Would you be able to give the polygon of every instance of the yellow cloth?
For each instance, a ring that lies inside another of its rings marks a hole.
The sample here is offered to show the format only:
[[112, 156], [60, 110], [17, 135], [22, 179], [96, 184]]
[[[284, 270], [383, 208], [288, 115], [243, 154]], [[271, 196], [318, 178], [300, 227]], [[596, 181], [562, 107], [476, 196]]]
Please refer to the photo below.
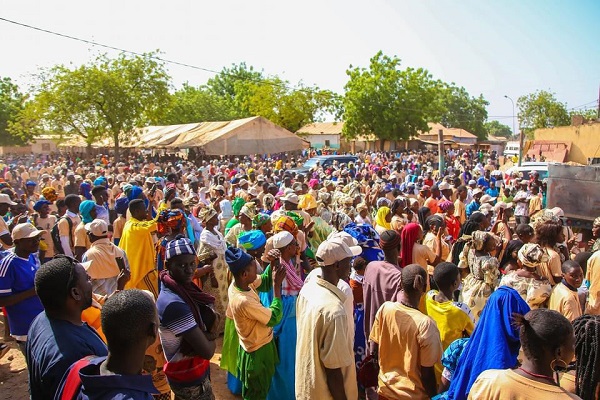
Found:
[[124, 251], [116, 246], [107, 238], [103, 238], [95, 241], [85, 254], [85, 261], [92, 261], [92, 263], [87, 270], [88, 275], [93, 279], [104, 279], [113, 278], [119, 275], [120, 271], [116, 258], [120, 257], [124, 257]]
[[121, 215], [117, 217], [113, 223], [113, 239], [120, 239], [125, 225], [126, 220], [125, 217]]
[[85, 229], [85, 224], [82, 222], [80, 222], [75, 229], [74, 236], [74, 247], [84, 247], [87, 249], [89, 249], [91, 245], [89, 238]]
[[377, 312], [369, 339], [373, 341], [379, 345], [379, 362], [380, 370], [378, 378], [378, 393], [389, 399], [430, 399], [421, 380], [421, 367], [431, 367], [440, 362], [442, 354], [442, 347], [439, 330], [433, 320], [419, 311], [396, 302], [385, 302]]
[[573, 394], [569, 393], [563, 388], [554, 385], [538, 382], [524, 377], [511, 370], [488, 370], [481, 373], [473, 385], [467, 399], [506, 400], [535, 400], [542, 399], [546, 400], [581, 399]]
[[581, 303], [577, 292], [571, 290], [561, 282], [555, 286], [550, 297], [548, 308], [557, 311], [567, 318], [571, 322], [582, 315]]
[[588, 304], [586, 309], [586, 313], [596, 315], [600, 315], [600, 251], [597, 251], [592, 255], [588, 261], [587, 265], [586, 280], [590, 281]]
[[[433, 275], [434, 270], [434, 266], [431, 265], [432, 261], [434, 261], [437, 254], [437, 239], [436, 235], [431, 232], [428, 232], [423, 240], [422, 244], [430, 250], [430, 253], [426, 254], [421, 251], [417, 251], [416, 244], [413, 248], [413, 262], [417, 263], [425, 268], [429, 275]], [[450, 248], [449, 244], [442, 239], [441, 243], [442, 251], [440, 260], [446, 260], [450, 253]]]
[[467, 220], [466, 215], [466, 206], [464, 202], [459, 199], [457, 199], [454, 203], [455, 209], [454, 214], [455, 218], [456, 216], [462, 226], [466, 221]]
[[378, 208], [378, 210], [376, 216], [375, 221], [378, 227], [379, 226], [385, 228], [385, 230], [392, 230], [391, 225], [390, 223], [386, 221], [386, 217], [390, 212], [390, 211], [389, 207], [385, 206]]
[[152, 237], [152, 233], [156, 231], [157, 225], [156, 220], [145, 221], [141, 221], [131, 217], [125, 224], [122, 236], [119, 243], [119, 247], [125, 251], [130, 265], [131, 278], [124, 288], [136, 288], [150, 290], [157, 297], [158, 276], [155, 270], [155, 258], [156, 252]]
[[544, 247], [544, 251], [547, 253], [549, 260], [546, 262], [541, 263], [539, 270], [540, 276], [547, 278], [554, 287], [555, 283], [554, 277], [560, 278], [562, 276], [561, 265], [561, 259], [559, 254], [554, 250], [550, 248]]
[[54, 246], [50, 233], [57, 221], [57, 217], [54, 215], [49, 215], [45, 218], [39, 217], [35, 219], [36, 227], [44, 231], [41, 236], [42, 241], [46, 245], [45, 252], [45, 258], [51, 258], [55, 255]]

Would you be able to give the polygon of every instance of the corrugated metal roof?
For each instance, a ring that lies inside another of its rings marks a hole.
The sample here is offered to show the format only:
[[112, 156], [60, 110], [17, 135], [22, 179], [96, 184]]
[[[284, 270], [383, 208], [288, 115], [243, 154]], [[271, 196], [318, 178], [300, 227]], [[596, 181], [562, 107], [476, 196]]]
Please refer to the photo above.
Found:
[[341, 134], [345, 122], [318, 122], [316, 123], [308, 124], [299, 129], [295, 134], [304, 135], [324, 135]]

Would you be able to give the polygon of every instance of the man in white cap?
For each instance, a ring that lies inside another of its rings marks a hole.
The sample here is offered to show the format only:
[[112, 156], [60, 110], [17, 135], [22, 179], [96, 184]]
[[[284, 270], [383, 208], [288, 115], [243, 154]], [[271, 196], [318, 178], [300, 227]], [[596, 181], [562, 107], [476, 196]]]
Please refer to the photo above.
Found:
[[13, 241], [11, 236], [10, 231], [3, 217], [7, 214], [10, 209], [10, 206], [16, 205], [17, 203], [11, 200], [10, 195], [2, 193], [0, 195], [0, 249], [7, 249], [13, 246]]
[[358, 398], [353, 350], [348, 337], [354, 333], [348, 331], [347, 316], [343, 305], [346, 295], [336, 286], [340, 276], [349, 275], [352, 257], [359, 255], [363, 250], [358, 246], [349, 247], [342, 238], [337, 237], [324, 241], [317, 250], [316, 258], [321, 266], [321, 273], [303, 285], [297, 300], [297, 335], [295, 384], [296, 388], [296, 398], [306, 399], [329, 398], [343, 398], [354, 399]]
[[31, 223], [23, 223], [15, 226], [12, 232], [12, 239], [14, 243], [14, 251], [7, 251], [0, 253], [0, 307], [6, 307], [10, 329], [10, 333], [16, 340], [24, 355], [28, 330], [35, 317], [44, 309], [36, 294], [34, 286], [35, 274], [39, 267], [39, 261], [36, 256], [39, 249], [40, 238], [43, 231], [36, 229]]

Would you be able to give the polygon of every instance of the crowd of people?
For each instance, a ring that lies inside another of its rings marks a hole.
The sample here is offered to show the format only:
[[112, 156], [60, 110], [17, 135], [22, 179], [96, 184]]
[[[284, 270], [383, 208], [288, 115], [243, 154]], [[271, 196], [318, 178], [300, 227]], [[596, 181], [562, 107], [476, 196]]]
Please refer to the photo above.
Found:
[[[227, 389], [245, 399], [598, 399], [600, 390], [600, 217], [595, 220], [589, 241], [565, 225], [561, 208], [546, 208], [546, 180], [502, 173], [495, 154], [450, 150], [444, 155], [446, 168], [439, 171], [435, 152], [358, 152], [357, 162], [323, 167], [317, 163], [307, 174], [292, 171], [312, 154], [190, 160], [131, 155], [116, 163], [107, 155], [4, 156], [0, 163], [0, 302], [5, 320], [5, 341], [14, 340], [26, 358], [31, 399], [214, 399], [209, 363], [222, 337], [221, 368], [227, 371]], [[9, 349], [3, 342], [0, 356]]]

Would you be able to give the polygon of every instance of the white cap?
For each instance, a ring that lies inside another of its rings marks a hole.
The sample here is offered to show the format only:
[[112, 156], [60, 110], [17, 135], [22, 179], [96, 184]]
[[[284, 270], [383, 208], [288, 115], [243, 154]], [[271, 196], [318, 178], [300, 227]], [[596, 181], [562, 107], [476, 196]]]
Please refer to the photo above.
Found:
[[5, 194], [1, 193], [0, 196], [0, 204], [8, 204], [13, 206], [17, 204], [16, 202], [13, 202], [8, 194]]
[[471, 185], [475, 185], [476, 183], [476, 181], [474, 180], [469, 180], [468, 184], [469, 186]]
[[240, 187], [245, 185], [249, 183], [248, 182], [246, 179], [240, 179], [240, 182], [239, 180], [238, 186], [240, 186]]
[[493, 197], [488, 194], [486, 194], [482, 196], [480, 200], [481, 203], [488, 203], [493, 202], [496, 198], [497, 197]]
[[291, 193], [281, 198], [282, 201], [287, 201], [292, 203], [297, 204], [299, 203], [299, 199], [298, 195], [294, 193]]
[[274, 235], [272, 238], [273, 247], [276, 249], [281, 249], [285, 247], [291, 243], [294, 239], [294, 237], [290, 232], [286, 231], [282, 231]]
[[494, 210], [497, 211], [501, 209], [506, 209], [511, 208], [513, 207], [513, 203], [506, 203], [502, 201], [498, 201], [494, 207]]
[[103, 237], [108, 235], [108, 226], [106, 222], [104, 220], [100, 219], [94, 219], [93, 221], [89, 223], [84, 226], [86, 231], [90, 232], [93, 235], [97, 237]]
[[564, 212], [562, 208], [558, 207], [555, 207], [551, 209], [550, 210], [555, 217], [564, 217]]
[[443, 190], [447, 190], [451, 189], [451, 188], [450, 184], [446, 182], [443, 182], [438, 185], [438, 189], [441, 191]]
[[348, 233], [344, 231], [335, 232], [335, 231], [328, 236], [326, 240], [339, 239], [345, 243], [346, 243], [346, 245], [350, 247], [358, 245], [358, 241]]
[[40, 235], [45, 231], [39, 230], [30, 223], [22, 223], [15, 226], [13, 230], [11, 235], [13, 240], [17, 240], [27, 238], [32, 238]]
[[489, 203], [485, 203], [480, 206], [478, 210], [479, 212], [487, 216], [488, 215], [489, 215], [493, 208]]
[[474, 196], [478, 194], [483, 193], [483, 191], [479, 188], [475, 188], [474, 190], [473, 188], [472, 195]]
[[338, 237], [322, 242], [318, 248], [315, 255], [319, 265], [326, 266], [332, 265], [347, 258], [349, 258], [360, 255], [363, 249], [359, 246], [353, 246], [349, 247], [342, 238]]

